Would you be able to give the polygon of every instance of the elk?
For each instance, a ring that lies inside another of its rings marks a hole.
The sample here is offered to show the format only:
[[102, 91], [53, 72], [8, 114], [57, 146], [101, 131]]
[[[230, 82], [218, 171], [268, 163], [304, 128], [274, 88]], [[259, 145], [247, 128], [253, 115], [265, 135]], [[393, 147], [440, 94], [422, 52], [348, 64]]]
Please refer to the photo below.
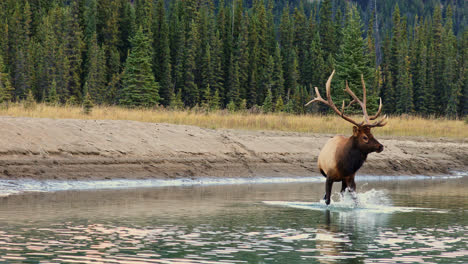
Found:
[[[342, 182], [341, 194], [348, 188], [349, 192], [354, 192], [356, 187], [354, 179], [356, 173], [364, 163], [369, 153], [375, 152], [379, 153], [383, 151], [384, 146], [375, 139], [371, 132], [371, 128], [385, 126], [388, 121], [386, 115], [378, 121], [370, 123], [370, 120], [376, 120], [379, 116], [382, 110], [382, 102], [381, 97], [377, 114], [369, 117], [366, 108], [366, 88], [363, 76], [361, 74], [361, 79], [363, 90], [363, 100], [361, 101], [349, 88], [347, 81], [345, 91], [352, 97], [352, 101], [345, 107], [345, 101], [343, 101], [341, 112], [332, 101], [330, 88], [332, 79], [335, 72], [334, 70], [326, 83], [326, 92], [327, 100], [322, 99], [317, 87], [315, 87], [316, 97], [305, 105], [306, 106], [314, 102], [320, 102], [328, 106], [337, 114], [345, 120], [353, 124], [353, 135], [350, 137], [336, 136], [328, 140], [321, 151], [318, 158], [318, 167], [321, 173], [326, 179], [326, 191], [324, 199], [327, 205], [329, 205], [333, 182]], [[359, 123], [354, 120], [350, 117], [344, 114], [346, 108], [354, 103], [358, 103], [361, 107], [363, 112], [363, 121]]]

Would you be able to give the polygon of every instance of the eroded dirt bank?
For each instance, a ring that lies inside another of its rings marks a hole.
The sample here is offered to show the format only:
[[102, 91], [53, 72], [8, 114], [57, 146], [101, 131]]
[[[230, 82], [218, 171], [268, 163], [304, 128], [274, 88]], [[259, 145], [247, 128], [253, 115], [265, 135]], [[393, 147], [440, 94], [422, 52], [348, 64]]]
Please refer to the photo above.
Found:
[[[241, 131], [237, 130], [212, 130], [191, 126], [145, 123], [130, 121], [61, 120], [24, 118], [0, 117], [0, 178], [71, 179], [146, 178], [211, 177], [294, 176], [306, 176], [319, 175], [316, 166], [316, 159], [321, 148], [332, 135], [274, 132]], [[382, 153], [369, 155], [368, 160], [358, 174], [397, 175], [441, 175], [453, 170], [468, 170], [468, 141], [414, 138], [378, 138], [386, 147]]]

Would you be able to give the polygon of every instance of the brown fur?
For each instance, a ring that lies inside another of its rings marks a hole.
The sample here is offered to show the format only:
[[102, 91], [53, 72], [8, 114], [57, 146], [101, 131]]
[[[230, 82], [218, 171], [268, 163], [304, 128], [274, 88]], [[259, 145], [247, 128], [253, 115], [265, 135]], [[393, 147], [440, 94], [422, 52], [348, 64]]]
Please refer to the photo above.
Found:
[[383, 150], [383, 146], [374, 138], [370, 131], [370, 128], [364, 126], [359, 128], [355, 126], [353, 129], [353, 134], [351, 137], [347, 138], [343, 136], [335, 136], [327, 142], [321, 151], [318, 158], [318, 167], [322, 174], [327, 178], [325, 199], [327, 204], [330, 204], [331, 189], [333, 182], [342, 182], [342, 193], [348, 186], [351, 192], [355, 190], [354, 176], [366, 159], [368, 154], [372, 152], [380, 152]]

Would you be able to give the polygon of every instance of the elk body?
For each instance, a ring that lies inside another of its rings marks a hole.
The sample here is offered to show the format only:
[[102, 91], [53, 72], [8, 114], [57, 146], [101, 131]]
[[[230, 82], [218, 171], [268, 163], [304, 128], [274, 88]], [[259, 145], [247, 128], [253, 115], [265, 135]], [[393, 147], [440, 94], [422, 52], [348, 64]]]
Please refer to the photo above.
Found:
[[347, 82], [345, 91], [354, 99], [348, 104], [347, 108], [354, 103], [358, 103], [361, 107], [363, 112], [364, 121], [358, 123], [348, 116], [344, 114], [345, 108], [345, 102], [343, 102], [341, 111], [336, 107], [331, 98], [330, 86], [335, 71], [333, 71], [326, 84], [326, 90], [327, 100], [323, 100], [316, 86], [315, 90], [317, 97], [306, 104], [306, 106], [314, 102], [321, 102], [329, 106], [334, 112], [347, 121], [353, 124], [353, 135], [349, 137], [340, 136], [336, 136], [332, 138], [325, 144], [318, 157], [318, 167], [322, 175], [326, 177], [325, 199], [326, 205], [330, 204], [330, 199], [333, 182], [342, 182], [341, 192], [343, 193], [347, 188], [353, 193], [356, 187], [354, 179], [356, 173], [366, 160], [369, 153], [383, 151], [383, 145], [378, 142], [371, 133], [371, 128], [384, 126], [387, 122], [386, 116], [379, 121], [372, 123], [369, 121], [377, 119], [381, 112], [382, 108], [382, 103], [381, 98], [377, 113], [369, 118], [366, 107], [366, 88], [362, 75], [361, 78], [363, 89], [363, 100], [358, 99], [356, 95], [349, 89]]

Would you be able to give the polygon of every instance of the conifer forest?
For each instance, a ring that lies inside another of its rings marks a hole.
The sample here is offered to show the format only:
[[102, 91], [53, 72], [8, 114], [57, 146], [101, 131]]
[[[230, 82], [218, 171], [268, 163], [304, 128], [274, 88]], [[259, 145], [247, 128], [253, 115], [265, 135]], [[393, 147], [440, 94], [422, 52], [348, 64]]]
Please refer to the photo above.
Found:
[[335, 68], [336, 74], [332, 83], [332, 95], [335, 103], [350, 102], [350, 97], [343, 91], [346, 81], [357, 96], [362, 96], [361, 73], [366, 81], [369, 112], [376, 111], [381, 96], [386, 114], [411, 114], [457, 118], [468, 115], [468, 2], [464, 0], [322, 0], [32, 0], [0, 0], [0, 102], [29, 100], [57, 104], [81, 104], [89, 99], [95, 104], [147, 107], [163, 106], [172, 109], [192, 108], [241, 110], [250, 109], [267, 112], [310, 113], [324, 113], [330, 110], [321, 104], [303, 106], [314, 97], [314, 86], [325, 96], [325, 82]]

